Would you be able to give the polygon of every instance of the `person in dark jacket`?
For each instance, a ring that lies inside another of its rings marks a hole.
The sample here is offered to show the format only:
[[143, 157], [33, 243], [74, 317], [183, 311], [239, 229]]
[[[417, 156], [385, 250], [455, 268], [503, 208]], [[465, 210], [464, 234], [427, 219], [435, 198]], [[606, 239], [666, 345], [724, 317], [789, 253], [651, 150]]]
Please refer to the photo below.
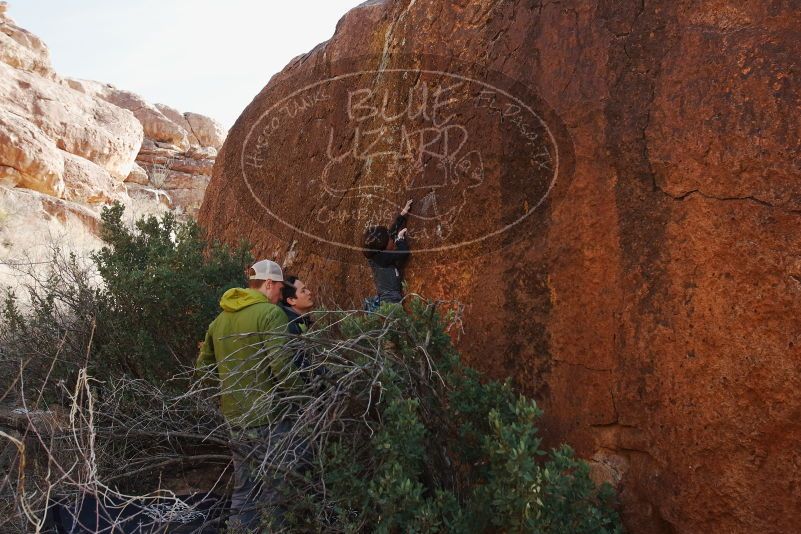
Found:
[[[286, 315], [288, 320], [287, 330], [289, 334], [298, 336], [306, 333], [313, 323], [310, 313], [314, 306], [313, 293], [297, 276], [287, 276], [281, 292], [281, 299], [279, 305]], [[309, 357], [305, 354], [303, 349], [298, 349], [293, 356], [293, 362], [301, 371], [301, 375], [306, 382], [310, 381], [313, 375], [323, 375], [324, 373], [321, 367], [317, 367], [311, 374], [308, 370], [311, 365]]]
[[281, 291], [281, 298], [279, 305], [286, 314], [289, 321], [288, 326], [288, 333], [295, 335], [300, 335], [306, 331], [311, 324], [311, 319], [308, 313], [313, 309], [314, 305], [313, 295], [310, 289], [296, 276], [287, 276], [283, 287]]
[[370, 312], [383, 303], [400, 303], [403, 298], [402, 290], [403, 268], [411, 253], [406, 238], [406, 217], [413, 202], [409, 199], [389, 230], [384, 226], [372, 226], [367, 229], [364, 236], [364, 254], [371, 268], [377, 291], [377, 296], [368, 300], [366, 307]]

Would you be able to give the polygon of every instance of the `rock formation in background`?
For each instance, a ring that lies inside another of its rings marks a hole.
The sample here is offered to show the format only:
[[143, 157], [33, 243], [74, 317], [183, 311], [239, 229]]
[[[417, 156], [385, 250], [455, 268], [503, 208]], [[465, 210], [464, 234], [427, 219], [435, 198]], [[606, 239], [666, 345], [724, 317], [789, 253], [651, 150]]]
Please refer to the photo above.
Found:
[[53, 240], [60, 240], [77, 249], [96, 247], [100, 207], [118, 200], [128, 207], [132, 216], [168, 210], [195, 216], [210, 178], [213, 162], [227, 134], [213, 119], [194, 113], [182, 113], [166, 105], [148, 103], [136, 94], [97, 82], [62, 78], [53, 69], [46, 45], [37, 37], [19, 26], [6, 14], [7, 4], [0, 1], [0, 260], [12, 263]]
[[[414, 195], [419, 217], [411, 219], [412, 248], [422, 248], [432, 237], [413, 237], [427, 213], [453, 214], [458, 239], [529, 209], [528, 185], [518, 177], [539, 167], [519, 145], [499, 143], [516, 110], [498, 106], [494, 121], [481, 109], [460, 114], [457, 122], [486, 156], [455, 162], [433, 156], [408, 174], [450, 170], [449, 182], [464, 186], [447, 194], [409, 190], [375, 151], [353, 162], [354, 118], [375, 127], [377, 100], [351, 114], [329, 104], [342, 91], [341, 77], [315, 92], [296, 93], [303, 83], [343, 73], [337, 65], [355, 55], [372, 55], [372, 75], [360, 75], [358, 88], [391, 95], [390, 116], [408, 103], [404, 90], [421, 84], [395, 76], [390, 70], [426, 66], [425, 54], [441, 70], [458, 61], [474, 66], [460, 72], [480, 81], [495, 71], [517, 81], [555, 133], [543, 157], [561, 160], [559, 179], [523, 232], [499, 234], [483, 248], [414, 255], [407, 271], [409, 289], [434, 298], [457, 299], [465, 304], [463, 332], [453, 333], [468, 361], [497, 378], [511, 377], [523, 391], [537, 397], [545, 412], [541, 427], [550, 442], [567, 441], [592, 462], [596, 475], [619, 485], [628, 529], [635, 533], [791, 532], [801, 523], [801, 425], [801, 322], [801, 77], [801, 10], [796, 2], [591, 1], [587, 2], [387, 0], [366, 2], [342, 18], [332, 39], [293, 61], [265, 87], [234, 125], [219, 156], [199, 217], [206, 229], [231, 242], [249, 238], [260, 256], [274, 257], [302, 276], [323, 301], [357, 306], [374, 288], [357, 246], [364, 225], [358, 211], [369, 204], [372, 187], [390, 191], [390, 209]], [[351, 216], [329, 216], [344, 205]], [[324, 194], [340, 194], [341, 204], [332, 203]], [[480, 195], [460, 197], [470, 186]]]

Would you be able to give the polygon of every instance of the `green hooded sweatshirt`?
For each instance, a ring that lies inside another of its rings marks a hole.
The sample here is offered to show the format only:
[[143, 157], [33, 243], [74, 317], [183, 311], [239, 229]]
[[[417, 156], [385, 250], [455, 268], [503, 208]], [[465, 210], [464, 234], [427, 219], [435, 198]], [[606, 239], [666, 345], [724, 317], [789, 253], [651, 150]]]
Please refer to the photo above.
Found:
[[291, 390], [298, 381], [291, 355], [283, 347], [288, 320], [284, 312], [257, 290], [234, 288], [225, 292], [219, 302], [223, 310], [209, 326], [196, 365], [198, 370], [214, 366], [221, 383], [221, 401], [223, 414], [233, 427], [245, 428], [273, 423], [277, 415], [271, 407], [264, 405], [263, 395], [277, 387]]

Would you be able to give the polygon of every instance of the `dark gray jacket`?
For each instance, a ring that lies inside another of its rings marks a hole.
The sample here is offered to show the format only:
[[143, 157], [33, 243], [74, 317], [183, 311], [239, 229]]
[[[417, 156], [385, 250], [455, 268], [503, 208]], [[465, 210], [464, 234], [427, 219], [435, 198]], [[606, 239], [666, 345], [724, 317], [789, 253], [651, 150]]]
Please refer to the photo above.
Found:
[[402, 292], [403, 268], [411, 253], [405, 239], [397, 239], [398, 232], [406, 226], [406, 218], [399, 214], [389, 231], [391, 238], [395, 240], [395, 250], [386, 250], [378, 252], [368, 259], [372, 272], [380, 302], [401, 302], [403, 297]]

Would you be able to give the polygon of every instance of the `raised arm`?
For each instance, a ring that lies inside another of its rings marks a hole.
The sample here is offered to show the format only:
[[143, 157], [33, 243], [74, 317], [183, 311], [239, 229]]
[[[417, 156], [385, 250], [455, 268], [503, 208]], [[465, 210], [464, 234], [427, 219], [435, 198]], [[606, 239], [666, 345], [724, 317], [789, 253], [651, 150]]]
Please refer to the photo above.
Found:
[[393, 240], [397, 240], [398, 236], [402, 229], [406, 228], [406, 215], [408, 214], [412, 204], [413, 200], [409, 199], [400, 212], [398, 216], [392, 226], [389, 230], [390, 235]]

